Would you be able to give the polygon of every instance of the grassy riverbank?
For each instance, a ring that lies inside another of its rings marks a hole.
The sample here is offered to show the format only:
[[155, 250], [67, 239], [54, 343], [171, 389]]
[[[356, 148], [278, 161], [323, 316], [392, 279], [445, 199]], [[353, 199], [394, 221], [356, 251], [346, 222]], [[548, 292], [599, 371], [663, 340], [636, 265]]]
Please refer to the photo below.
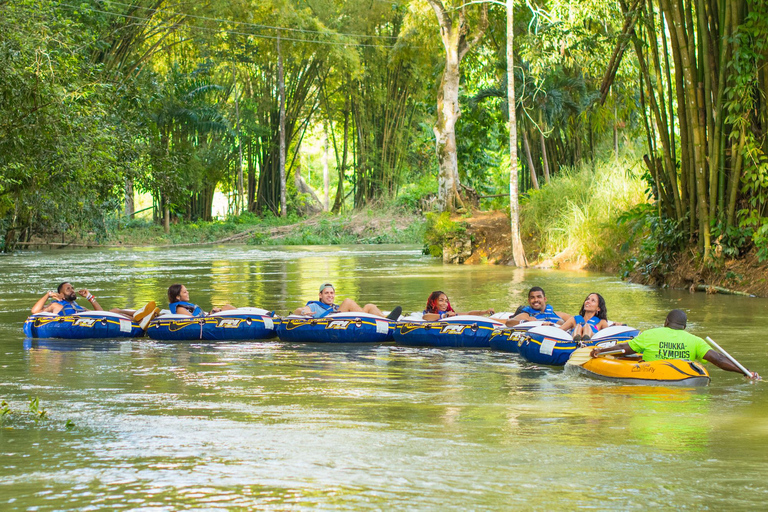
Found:
[[48, 245], [77, 247], [122, 246], [157, 246], [216, 243], [236, 243], [258, 245], [320, 245], [400, 243], [421, 244], [426, 223], [422, 215], [393, 207], [384, 206], [376, 208], [372, 207], [339, 215], [325, 213], [310, 217], [289, 216], [285, 219], [271, 216], [262, 218], [248, 213], [222, 221], [202, 222], [179, 222], [171, 224], [169, 233], [165, 233], [162, 226], [143, 220], [135, 220], [125, 223], [117, 223], [103, 234], [94, 233], [68, 232], [50, 239], [34, 239], [31, 246], [44, 246]]

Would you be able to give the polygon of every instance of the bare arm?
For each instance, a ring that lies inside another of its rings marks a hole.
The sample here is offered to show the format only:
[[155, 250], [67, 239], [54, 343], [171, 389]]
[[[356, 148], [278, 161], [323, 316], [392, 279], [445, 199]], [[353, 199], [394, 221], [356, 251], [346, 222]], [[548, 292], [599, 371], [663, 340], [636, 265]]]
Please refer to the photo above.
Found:
[[598, 347], [593, 349], [590, 354], [591, 357], [596, 357], [603, 352], [609, 351], [624, 350], [624, 355], [628, 355], [637, 353], [629, 345], [628, 343], [623, 343], [608, 347]]
[[96, 311], [103, 311], [103, 309], [96, 300], [96, 298], [86, 289], [78, 290], [78, 294], [85, 298], [89, 301]]
[[[724, 370], [743, 374], [743, 372], [725, 356], [713, 350], [709, 350], [704, 356], [705, 360], [715, 365]], [[747, 378], [755, 380], [761, 380], [760, 376], [755, 372], [750, 372], [751, 376]]]
[[494, 310], [492, 309], [489, 309], [485, 310], [475, 310], [462, 313], [457, 314], [464, 315], [485, 316], [494, 314]]
[[42, 312], [48, 299], [57, 295], [51, 291], [47, 291], [33, 306], [31, 309], [31, 313], [34, 314]]
[[303, 315], [307, 316], [312, 315], [312, 311], [308, 306], [305, 306], [295, 309], [292, 314], [297, 315]]

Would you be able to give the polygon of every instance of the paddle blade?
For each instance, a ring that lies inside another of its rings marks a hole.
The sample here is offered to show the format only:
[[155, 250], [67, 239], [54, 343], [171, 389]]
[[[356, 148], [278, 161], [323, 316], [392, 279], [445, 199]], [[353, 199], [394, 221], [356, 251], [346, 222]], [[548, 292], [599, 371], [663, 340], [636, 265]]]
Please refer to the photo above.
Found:
[[590, 354], [594, 347], [581, 347], [574, 350], [567, 362], [564, 364], [574, 366], [581, 366], [592, 358]]

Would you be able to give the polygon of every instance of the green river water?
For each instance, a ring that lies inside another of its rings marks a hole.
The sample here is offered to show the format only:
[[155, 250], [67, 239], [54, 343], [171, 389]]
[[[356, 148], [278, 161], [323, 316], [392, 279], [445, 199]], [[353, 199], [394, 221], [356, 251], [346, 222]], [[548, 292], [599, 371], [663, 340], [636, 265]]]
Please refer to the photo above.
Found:
[[[182, 281], [200, 306], [227, 303], [256, 306], [285, 313], [316, 297], [318, 285], [328, 280], [336, 284], [337, 296], [378, 303], [385, 310], [401, 303], [405, 311], [421, 311], [431, 290], [445, 290], [457, 310], [478, 309], [512, 310], [525, 300], [528, 287], [542, 285], [555, 309], [575, 313], [589, 291], [605, 295], [610, 318], [644, 329], [659, 325], [670, 308], [682, 308], [689, 312], [689, 332], [714, 338], [746, 366], [768, 376], [768, 300], [655, 289], [629, 284], [609, 275], [489, 266], [448, 266], [424, 256], [413, 246], [251, 248], [240, 245], [196, 248], [29, 252], [0, 257], [0, 396], [11, 410], [0, 427], [0, 510], [230, 509], [595, 510], [762, 510], [768, 501], [768, 382], [749, 383], [741, 376], [711, 367], [712, 385], [702, 389], [636, 387], [600, 382], [523, 362], [517, 355], [483, 350], [445, 350], [379, 345], [286, 344], [276, 340], [233, 343], [160, 343], [145, 339], [93, 341], [25, 340], [22, 325], [36, 299], [63, 280], [91, 289], [104, 307], [135, 307], [151, 299], [162, 303], [168, 285]], [[47, 416], [36, 422], [28, 404], [37, 397]]]

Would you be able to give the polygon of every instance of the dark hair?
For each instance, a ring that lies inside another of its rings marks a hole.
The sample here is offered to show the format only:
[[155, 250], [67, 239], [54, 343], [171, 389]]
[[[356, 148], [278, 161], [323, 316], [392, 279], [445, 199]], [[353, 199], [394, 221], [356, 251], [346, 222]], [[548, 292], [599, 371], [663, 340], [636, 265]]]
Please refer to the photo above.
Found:
[[[441, 295], [448, 295], [441, 291], [434, 291], [429, 296], [425, 310], [428, 313], [439, 313], [437, 304], [438, 300]], [[448, 306], [446, 311], [451, 312], [455, 312], [450, 304], [450, 301], [448, 301]]]
[[[607, 320], [607, 310], [606, 303], [603, 297], [599, 293], [593, 292], [588, 294], [584, 301], [592, 294], [596, 295], [598, 298], [598, 311], [596, 315], [599, 319], [603, 320]], [[584, 306], [582, 302], [582, 306], [579, 314], [584, 317], [585, 311]]]
[[528, 293], [528, 298], [534, 292], [541, 292], [546, 298], [546, 295], [543, 289], [543, 288], [536, 286], [530, 289]]
[[177, 297], [181, 294], [182, 284], [172, 284], [168, 289], [168, 295], [169, 303], [177, 302]]
[[57, 293], [61, 293], [62, 288], [67, 284], [70, 282], [68, 281], [64, 281], [66, 282], [62, 282], [59, 286], [58, 284], [57, 291]]

